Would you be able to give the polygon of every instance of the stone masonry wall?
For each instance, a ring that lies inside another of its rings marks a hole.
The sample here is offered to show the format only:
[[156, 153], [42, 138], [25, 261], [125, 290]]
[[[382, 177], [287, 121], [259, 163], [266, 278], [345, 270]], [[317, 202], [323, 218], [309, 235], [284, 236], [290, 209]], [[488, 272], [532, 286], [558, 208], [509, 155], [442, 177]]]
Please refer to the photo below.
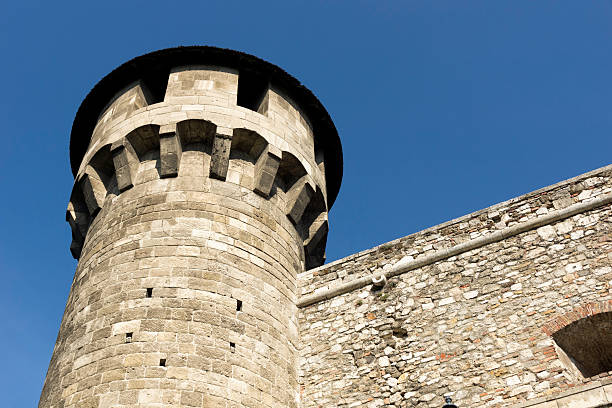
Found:
[[[164, 101], [148, 105], [142, 85], [138, 82], [113, 99], [101, 115], [77, 176], [66, 215], [73, 232], [72, 252], [79, 261], [38, 407], [48, 408], [75, 407], [297, 407], [297, 276], [308, 262], [321, 261], [328, 224], [323, 171], [316, 165], [314, 148], [295, 142], [313, 134], [297, 127], [284, 128], [282, 122], [236, 105], [237, 73], [227, 69], [199, 66], [178, 68], [171, 72]], [[291, 132], [304, 132], [299, 138]]]
[[[358, 407], [362, 406], [439, 407], [443, 405], [443, 395], [450, 395], [459, 407], [507, 406], [539, 398], [551, 398], [576, 386], [608, 378], [611, 372], [585, 379], [552, 340], [551, 333], [570, 322], [567, 316], [583, 317], [612, 311], [612, 223], [612, 208], [607, 204], [434, 263], [391, 278], [383, 289], [375, 290], [371, 285], [303, 307], [300, 311], [300, 363], [301, 399], [303, 407]], [[612, 165], [575, 178], [303, 273], [298, 277], [302, 299], [374, 273], [390, 270], [397, 264], [426, 256], [443, 249], [582, 203], [604, 196], [612, 191]], [[590, 333], [584, 333], [586, 345]]]
[[[194, 170], [195, 177], [144, 181], [106, 204], [91, 226], [71, 291], [47, 380], [49, 406], [61, 400], [66, 407], [87, 406], [196, 406], [225, 407], [230, 401], [241, 406], [275, 406], [293, 401], [293, 361], [296, 322], [280, 310], [294, 309], [294, 283], [286, 273], [300, 264], [299, 253], [282, 241], [295, 235], [290, 224], [276, 222], [274, 205], [263, 205], [253, 192], [215, 180], [205, 179]], [[202, 168], [203, 154], [194, 154], [192, 159], [184, 161], [184, 167]], [[149, 166], [145, 163], [141, 167], [141, 177]]]

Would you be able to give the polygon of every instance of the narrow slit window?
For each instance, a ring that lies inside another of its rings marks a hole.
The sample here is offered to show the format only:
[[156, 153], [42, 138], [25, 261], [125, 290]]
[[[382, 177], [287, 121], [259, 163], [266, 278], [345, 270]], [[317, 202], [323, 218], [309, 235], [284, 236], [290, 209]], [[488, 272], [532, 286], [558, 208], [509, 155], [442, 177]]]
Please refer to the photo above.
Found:
[[151, 298], [152, 297], [153, 289], [154, 288], [147, 288], [146, 291], [146, 296], [147, 298]]
[[164, 358], [165, 359], [160, 359], [160, 361], [159, 365], [163, 367], [167, 366], [166, 365], [166, 359]]
[[236, 309], [236, 311], [241, 311], [242, 309], [242, 302], [241, 300], [237, 300]]
[[230, 342], [230, 349], [233, 354], [235, 351], [235, 344], [234, 342]]
[[126, 333], [125, 337], [125, 341], [126, 343], [130, 343], [132, 342], [133, 334], [133, 333], [129, 332], [131, 333]]

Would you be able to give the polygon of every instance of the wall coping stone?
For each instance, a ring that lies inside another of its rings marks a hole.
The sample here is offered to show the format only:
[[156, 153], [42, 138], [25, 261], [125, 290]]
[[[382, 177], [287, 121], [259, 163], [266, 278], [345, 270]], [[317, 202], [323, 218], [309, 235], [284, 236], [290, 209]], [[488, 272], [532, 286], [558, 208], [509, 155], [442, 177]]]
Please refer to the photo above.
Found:
[[[523, 408], [535, 406], [549, 402], [558, 400], [562, 398], [582, 393], [593, 390], [602, 389], [607, 386], [612, 384], [612, 378], [608, 378], [592, 382], [588, 384], [575, 387], [557, 394], [545, 397], [541, 397], [516, 404], [513, 405], [509, 408]], [[605, 389], [608, 402], [612, 403], [612, 395], [609, 394], [611, 390]]]
[[[580, 203], [574, 204], [560, 210], [553, 211], [545, 215], [488, 234], [448, 248], [439, 250], [430, 255], [422, 256], [410, 261], [397, 263], [389, 270], [383, 273], [388, 278], [402, 274], [463, 253], [551, 223], [612, 203], [612, 192], [595, 199], [588, 199]], [[600, 168], [560, 182], [511, 199], [415, 233], [419, 234], [440, 229], [446, 226], [458, 223], [478, 215], [487, 213], [504, 206], [568, 185], [611, 171], [612, 165], [608, 165]], [[366, 276], [348, 282], [325, 289], [303, 297], [298, 301], [297, 306], [302, 308], [366, 286], [372, 283], [371, 276]], [[316, 275], [317, 272], [373, 253], [383, 246], [392, 246], [399, 243], [407, 237], [403, 237], [380, 245], [307, 271], [307, 273]], [[381, 274], [381, 270], [374, 273]]]

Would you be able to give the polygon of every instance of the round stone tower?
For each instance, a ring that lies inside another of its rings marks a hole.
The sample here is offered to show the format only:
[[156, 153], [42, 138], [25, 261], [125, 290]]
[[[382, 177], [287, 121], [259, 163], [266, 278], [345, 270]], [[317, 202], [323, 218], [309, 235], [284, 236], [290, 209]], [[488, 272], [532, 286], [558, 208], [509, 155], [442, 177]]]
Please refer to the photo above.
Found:
[[38, 407], [294, 407], [298, 405], [296, 276], [301, 270], [323, 264], [328, 225], [327, 214], [338, 192], [342, 175], [342, 154], [339, 138], [329, 115], [314, 95], [294, 78], [272, 64], [240, 52], [209, 47], [182, 47], [145, 54], [117, 68], [94, 87], [77, 112], [71, 135], [70, 156], [75, 180], [66, 215], [72, 230], [71, 252], [79, 261]]

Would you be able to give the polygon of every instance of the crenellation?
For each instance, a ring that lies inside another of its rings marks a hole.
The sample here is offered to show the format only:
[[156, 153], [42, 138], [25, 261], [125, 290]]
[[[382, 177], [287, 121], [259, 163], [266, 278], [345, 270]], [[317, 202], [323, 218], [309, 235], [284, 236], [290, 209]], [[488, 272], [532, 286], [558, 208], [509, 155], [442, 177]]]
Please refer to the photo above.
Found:
[[221, 98], [235, 105], [237, 100], [238, 86], [238, 71], [220, 67], [210, 66], [188, 66], [174, 68], [170, 73], [164, 101], [168, 101], [178, 97], [191, 98], [203, 96]]
[[75, 186], [71, 195], [66, 212], [66, 220], [70, 226], [72, 234], [72, 241], [70, 247], [71, 253], [75, 259], [79, 259], [90, 222], [89, 211], [85, 203], [80, 189]]
[[[164, 107], [165, 102], [161, 102], [151, 106], [156, 109], [141, 109], [132, 113], [128, 119], [117, 123], [105, 130], [104, 136], [93, 141], [90, 149], [94, 150], [105, 144], [111, 144], [132, 130], [153, 123], [159, 126], [171, 126], [175, 123], [191, 119], [212, 121], [218, 126], [230, 128], [243, 128], [252, 130], [261, 135], [274, 146], [281, 150], [285, 150], [297, 156], [305, 168], [319, 167], [311, 157], [311, 153], [303, 152], [301, 145], [287, 144], [282, 137], [276, 135], [281, 129], [271, 123], [270, 120], [259, 114], [240, 107], [235, 107], [234, 114], [222, 114], [204, 109], [191, 110], [195, 106], [188, 101], [181, 101], [188, 104], [180, 107]], [[248, 111], [258, 117], [251, 120], [242, 119], [243, 113], [236, 115], [237, 111]], [[324, 186], [324, 173], [314, 172], [313, 176], [319, 185]], [[84, 162], [89, 160], [90, 151], [85, 155]], [[153, 116], [152, 112], [157, 112]]]
[[302, 111], [292, 100], [279, 89], [272, 87], [267, 94], [267, 115], [272, 121], [278, 125], [291, 130], [290, 135], [295, 143], [307, 151], [314, 151], [314, 139], [312, 136], [312, 128], [307, 117]]
[[328, 233], [329, 226], [328, 225], [328, 217], [326, 212], [321, 212], [309, 226], [307, 234], [307, 238], [304, 243], [305, 248], [308, 253], [313, 253]]
[[101, 180], [99, 176], [91, 166], [88, 166], [85, 172], [79, 181], [79, 185], [84, 197], [85, 203], [88, 209], [90, 217], [94, 218], [101, 209], [106, 197], [106, 188], [103, 181]]
[[[221, 178], [225, 172], [226, 180], [259, 193], [255, 183], [272, 192], [272, 182], [279, 183], [282, 189], [287, 189], [286, 198], [287, 216], [301, 230], [307, 229], [319, 213], [326, 210], [325, 198], [296, 157], [288, 153], [281, 153], [285, 160], [279, 160], [277, 155], [270, 153], [270, 145], [257, 133], [247, 129], [227, 129], [216, 126], [212, 121], [188, 120], [161, 127], [152, 124], [138, 127], [111, 145], [99, 149], [92, 160], [97, 163], [110, 152], [112, 159], [112, 167], [105, 163], [103, 171], [96, 171], [93, 166], [86, 167], [81, 186], [95, 214], [102, 207], [107, 194], [109, 180], [116, 179], [118, 194], [126, 191], [138, 184], [157, 179], [178, 177], [182, 155], [185, 151], [184, 166], [193, 174], [211, 174], [211, 178]], [[313, 254], [321, 251], [312, 245], [304, 246], [310, 250], [305, 255], [308, 265], [319, 264], [324, 260], [324, 253]], [[228, 150], [214, 163], [215, 151], [214, 142], [220, 139], [225, 140]], [[253, 168], [244, 167], [240, 154], [246, 154], [249, 159], [254, 161]], [[300, 222], [304, 211], [309, 213], [305, 221]], [[192, 173], [194, 167], [203, 169], [203, 172]], [[201, 151], [208, 152], [209, 159], [200, 155]], [[306, 232], [303, 240], [309, 238]], [[268, 185], [262, 186], [263, 181]]]

